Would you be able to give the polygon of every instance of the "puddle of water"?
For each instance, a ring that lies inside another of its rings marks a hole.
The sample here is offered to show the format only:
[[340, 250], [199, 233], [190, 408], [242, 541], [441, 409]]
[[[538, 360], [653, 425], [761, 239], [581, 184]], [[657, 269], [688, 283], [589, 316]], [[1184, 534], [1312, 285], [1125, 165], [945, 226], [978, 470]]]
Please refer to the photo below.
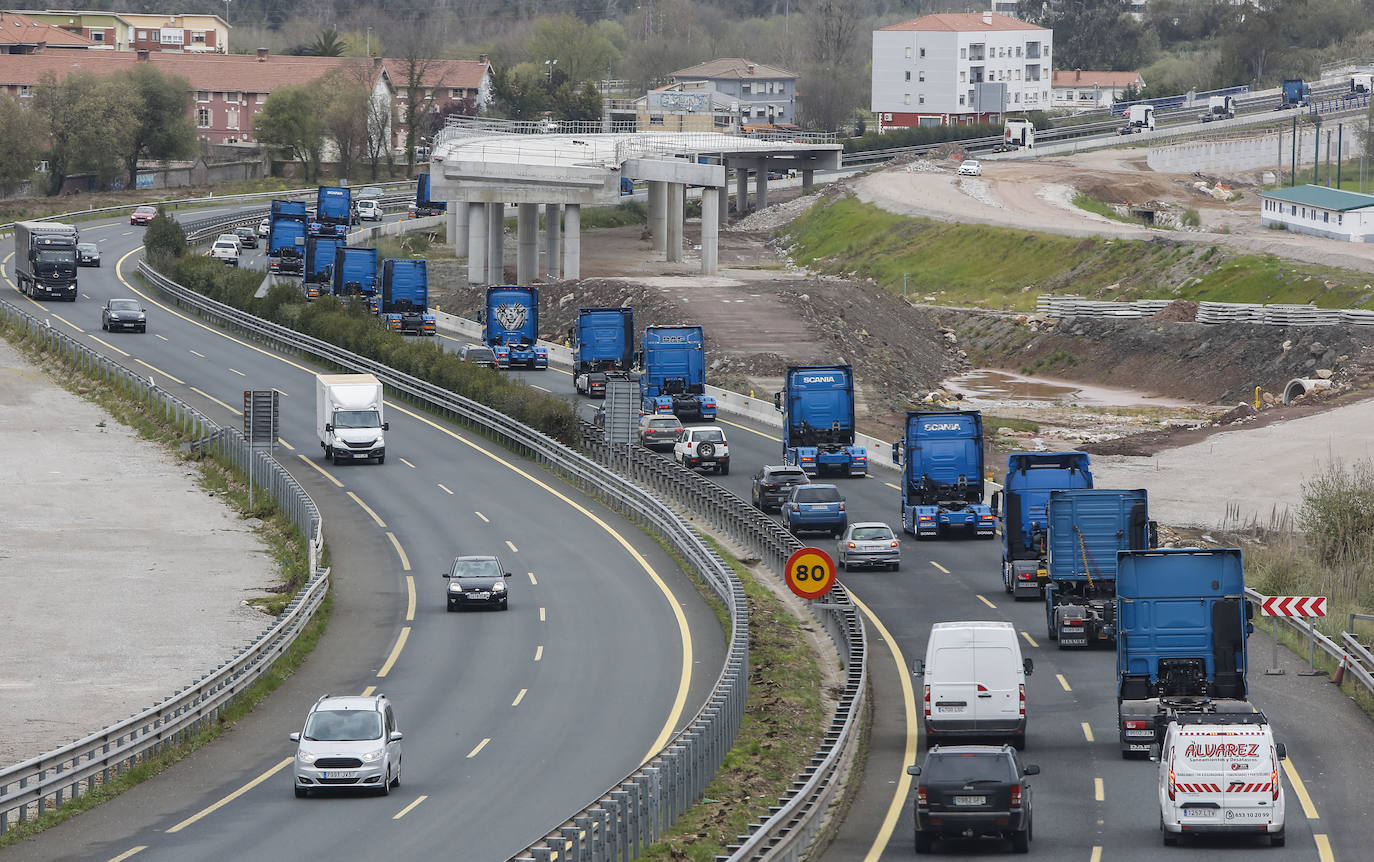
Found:
[[1049, 378], [1032, 377], [999, 370], [976, 369], [944, 381], [943, 388], [951, 392], [961, 393], [970, 401], [1054, 402], [1109, 406], [1156, 406], [1179, 407], [1194, 406], [1194, 402], [1162, 397], [1132, 390], [1083, 384]]

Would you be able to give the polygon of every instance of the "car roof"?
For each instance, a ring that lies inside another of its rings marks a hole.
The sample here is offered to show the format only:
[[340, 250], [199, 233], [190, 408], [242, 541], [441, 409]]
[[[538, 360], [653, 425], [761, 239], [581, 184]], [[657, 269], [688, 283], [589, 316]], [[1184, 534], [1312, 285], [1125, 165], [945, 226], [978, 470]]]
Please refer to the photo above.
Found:
[[883, 522], [857, 522], [849, 524], [849, 529], [854, 530], [854, 529], [880, 527], [891, 529], [889, 525]]
[[951, 755], [968, 755], [991, 756], [1011, 755], [1014, 751], [1010, 745], [990, 745], [967, 744], [963, 745], [935, 745], [927, 751], [927, 756], [936, 754]]
[[156, 211], [156, 207], [152, 205], [141, 205], [136, 208], [136, 212]]
[[461, 555], [455, 558], [454, 562], [463, 561], [499, 561], [499, 557], [495, 555], [486, 554], [488, 555]]
[[317, 701], [312, 710], [331, 709], [377, 710], [386, 697], [383, 693], [367, 696], [339, 695], [341, 696], [327, 695], [323, 696]]
[[838, 486], [833, 484], [819, 483], [811, 483], [806, 486], [808, 490], [816, 490], [829, 488], [838, 490]]
[[691, 431], [718, 431], [724, 434], [724, 431], [722, 427], [715, 425], [705, 425], [703, 426], [693, 426], [687, 429]]

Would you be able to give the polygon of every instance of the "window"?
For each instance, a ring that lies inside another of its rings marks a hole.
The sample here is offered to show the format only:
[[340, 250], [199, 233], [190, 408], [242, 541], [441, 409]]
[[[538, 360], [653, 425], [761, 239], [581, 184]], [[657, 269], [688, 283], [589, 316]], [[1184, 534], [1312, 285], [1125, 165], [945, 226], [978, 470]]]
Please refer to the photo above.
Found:
[[967, 71], [960, 71], [959, 76], [959, 83], [967, 83]]
[[924, 96], [923, 94], [918, 96], [918, 104], [924, 104]]
[[958, 103], [961, 107], [965, 105], [965, 98], [962, 94], [959, 97]]
[[135, 39], [138, 41], [146, 41], [148, 37], [146, 30], [136, 30]]
[[200, 128], [210, 128], [212, 119], [212, 113], [210, 107], [199, 107], [197, 110], [197, 126]]
[[910, 93], [906, 93], [903, 97], [903, 104], [907, 105], [911, 105], [911, 97]]
[[229, 129], [235, 130], [239, 129], [239, 107], [231, 107], [227, 110], [226, 127]]
[[235, 91], [227, 94], [227, 101], [232, 103], [236, 103], [240, 102], [242, 96], [241, 92]]
[[909, 46], [905, 48], [905, 57], [908, 59], [912, 58], [913, 54], [913, 48]]
[[256, 93], [256, 104], [261, 105], [265, 103], [266, 99], [266, 93]]
[[104, 43], [105, 39], [105, 31], [101, 30], [97, 30], [90, 33], [90, 38], [95, 42], [100, 43]]
[[1337, 216], [1337, 224], [1339, 225], [1343, 223], [1343, 214], [1338, 213]]
[[30, 85], [19, 85], [19, 94], [20, 98], [31, 98], [32, 94]]
[[921, 48], [919, 52], [919, 56], [924, 59], [926, 55], [926, 50], [925, 48]]
[[193, 31], [192, 36], [192, 44], [205, 46], [206, 40], [206, 36], [205, 31]]
[[923, 83], [926, 79], [925, 80], [924, 70], [918, 72], [918, 80]]
[[450, 99], [456, 100], [464, 98], [464, 92], [462, 88], [450, 88]]
[[1291, 207], [1290, 215], [1295, 216], [1297, 215], [1297, 209], [1296, 205], [1290, 205]]
[[207, 91], [198, 90], [196, 93], [196, 102], [208, 102], [210, 99], [210, 93]]
[[752, 95], [752, 83], [746, 82], [741, 84], [741, 91], [742, 95]]
[[911, 79], [911, 73], [909, 70], [905, 71], [905, 81], [909, 82]]
[[1330, 213], [1325, 211], [1323, 213], [1323, 219], [1324, 223], [1329, 223], [1329, 219]]
[[1019, 58], [1022, 56], [1022, 46], [1015, 46], [1015, 56]]

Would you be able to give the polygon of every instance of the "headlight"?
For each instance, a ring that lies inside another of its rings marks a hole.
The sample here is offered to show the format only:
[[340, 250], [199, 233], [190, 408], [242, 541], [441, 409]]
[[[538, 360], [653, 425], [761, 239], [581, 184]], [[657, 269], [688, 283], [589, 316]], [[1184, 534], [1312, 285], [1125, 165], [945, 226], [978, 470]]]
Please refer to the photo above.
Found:
[[462, 592], [462, 587], [460, 583], [456, 581], [451, 581], [448, 588], [450, 592]]
[[298, 751], [297, 755], [297, 759], [304, 763], [313, 763], [316, 759], [318, 755], [305, 751]]
[[507, 587], [506, 583], [503, 581], [497, 581], [492, 588], [492, 592], [502, 592], [506, 591]]
[[370, 763], [382, 758], [385, 754], [385, 749], [379, 749], [374, 751], [368, 752], [362, 755], [361, 758], [364, 762]]

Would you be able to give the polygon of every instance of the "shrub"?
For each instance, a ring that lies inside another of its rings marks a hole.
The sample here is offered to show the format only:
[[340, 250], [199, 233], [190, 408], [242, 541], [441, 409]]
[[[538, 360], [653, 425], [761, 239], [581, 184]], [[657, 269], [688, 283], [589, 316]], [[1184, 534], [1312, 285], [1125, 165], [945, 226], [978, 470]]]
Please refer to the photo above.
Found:
[[1307, 534], [1309, 543], [1322, 563], [1332, 567], [1374, 561], [1374, 463], [1367, 459], [1357, 462], [1348, 469], [1339, 461], [1331, 461], [1315, 476], [1303, 484], [1303, 498], [1298, 511], [1298, 524]]
[[147, 258], [155, 268], [167, 268], [171, 262], [186, 255], [188, 248], [185, 234], [178, 221], [167, 215], [159, 208], [156, 216], [149, 223], [144, 234], [144, 243]]

